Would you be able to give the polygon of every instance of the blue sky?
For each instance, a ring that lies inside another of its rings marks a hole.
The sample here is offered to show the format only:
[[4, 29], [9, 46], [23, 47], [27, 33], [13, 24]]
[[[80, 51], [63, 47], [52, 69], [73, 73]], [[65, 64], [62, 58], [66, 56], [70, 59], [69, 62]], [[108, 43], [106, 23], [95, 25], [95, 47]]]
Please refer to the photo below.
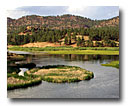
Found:
[[117, 16], [119, 16], [119, 7], [117, 6], [76, 6], [78, 7], [71, 5], [73, 6], [26, 6], [15, 8], [11, 10], [8, 10], [7, 12], [7, 16], [15, 19], [19, 18], [26, 15], [32, 15], [49, 16], [53, 16], [67, 14], [78, 15], [89, 18], [94, 19], [100, 20], [103, 19], [107, 19]]

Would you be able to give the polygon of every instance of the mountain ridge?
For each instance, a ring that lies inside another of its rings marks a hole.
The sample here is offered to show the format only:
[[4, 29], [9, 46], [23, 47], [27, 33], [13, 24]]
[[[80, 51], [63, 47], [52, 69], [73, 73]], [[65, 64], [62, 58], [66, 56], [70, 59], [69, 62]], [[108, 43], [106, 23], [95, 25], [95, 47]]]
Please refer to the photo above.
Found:
[[[24, 16], [22, 17], [17, 19], [13, 19], [9, 17], [7, 17], [7, 24], [8, 28], [15, 27], [13, 28], [24, 26], [34, 26], [43, 27], [41, 26], [53, 29], [62, 29], [79, 28], [84, 28], [97, 27], [110, 26], [115, 26], [119, 24], [119, 16], [104, 20], [92, 20], [92, 19], [80, 16], [73, 15], [69, 14], [65, 14], [60, 16], [59, 15], [55, 16], [47, 16], [31, 15]], [[110, 24], [107, 24], [108, 23]]]

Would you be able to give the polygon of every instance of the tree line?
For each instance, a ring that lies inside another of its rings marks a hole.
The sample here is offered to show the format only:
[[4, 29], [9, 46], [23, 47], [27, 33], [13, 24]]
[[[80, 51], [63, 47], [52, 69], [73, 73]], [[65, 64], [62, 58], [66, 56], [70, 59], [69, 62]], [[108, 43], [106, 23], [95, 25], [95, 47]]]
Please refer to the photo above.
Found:
[[[29, 30], [26, 29], [26, 27], [22, 27], [15, 30], [14, 31], [8, 30], [7, 41], [8, 45], [22, 45], [27, 43], [40, 42], [49, 42], [54, 43], [58, 42], [62, 39], [64, 38], [64, 42], [66, 45], [70, 45], [72, 42], [70, 41], [74, 40], [77, 44], [77, 46], [93, 46], [92, 41], [96, 41], [96, 45], [99, 46], [115, 46], [114, 42], [112, 41], [119, 41], [119, 26], [110, 26], [112, 27], [108, 27], [88, 28], [79, 28], [72, 29], [74, 28], [68, 29], [61, 29], [63, 30], [56, 29], [42, 28], [44, 27], [35, 29], [34, 27]], [[87, 41], [84, 40], [84, 36], [89, 36], [89, 40]], [[26, 32], [26, 34], [24, 35], [19, 35], [19, 32]], [[77, 37], [77, 35], [82, 35], [82, 37]], [[102, 40], [104, 40], [104, 42], [98, 42]], [[105, 43], [105, 44], [102, 43], [106, 42]]]

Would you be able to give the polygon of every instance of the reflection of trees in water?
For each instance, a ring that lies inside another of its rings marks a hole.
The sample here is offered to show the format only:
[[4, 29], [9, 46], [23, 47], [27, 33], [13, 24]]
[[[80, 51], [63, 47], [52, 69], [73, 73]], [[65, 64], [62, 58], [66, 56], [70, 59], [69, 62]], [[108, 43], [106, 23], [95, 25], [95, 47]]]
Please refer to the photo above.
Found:
[[70, 61], [94, 61], [98, 60], [102, 62], [102, 61], [107, 60], [119, 60], [119, 56], [115, 55], [80, 55], [76, 54], [78, 55], [74, 54], [65, 54], [61, 55], [50, 55], [56, 58], [60, 57]]
[[11, 72], [15, 70], [17, 72], [19, 72], [19, 70], [18, 70], [13, 66], [15, 66], [15, 62], [31, 63], [32, 61], [32, 59], [36, 58], [36, 59], [51, 58], [51, 57], [56, 58], [62, 58], [66, 60], [67, 61], [90, 61], [94, 63], [100, 62], [101, 63], [102, 63], [107, 60], [111, 61], [114, 60], [119, 60], [119, 56], [113, 55], [86, 55], [82, 54], [84, 55], [80, 55], [76, 54], [78, 55], [74, 54], [59, 54], [61, 55], [57, 54], [55, 55], [49, 54], [35, 55], [29, 55], [31, 54], [27, 55], [29, 54], [25, 55], [24, 56], [26, 60], [24, 61], [13, 61], [9, 60], [8, 63], [8, 72]]
[[38, 59], [45, 58], [51, 58], [49, 57], [58, 58], [62, 58], [66, 60], [67, 61], [92, 61], [93, 62], [98, 61], [103, 62], [105, 60], [111, 60], [109, 61], [114, 60], [119, 60], [119, 56], [117, 55], [89, 55], [81, 54], [83, 55], [79, 54], [48, 54], [34, 55], [30, 55], [26, 54], [28, 55], [24, 55], [26, 59], [26, 61], [25, 59], [26, 63], [31, 63], [32, 61], [32, 59], [36, 58], [36, 59], [40, 58]]
[[7, 64], [7, 72], [10, 73], [16, 72], [16, 73], [20, 72], [20, 70], [18, 66], [17, 65], [17, 64], [21, 64], [26, 63], [24, 64], [31, 63], [33, 56], [31, 55], [26, 55], [25, 53], [24, 58], [25, 56], [25, 60], [14, 60], [8, 59]]
[[19, 69], [15, 67], [15, 63], [16, 61], [8, 59], [7, 64], [7, 73], [11, 73], [15, 72], [18, 73], [19, 71]]
[[33, 55], [24, 54], [26, 55], [24, 55], [25, 59], [25, 63], [30, 63], [32, 61]]

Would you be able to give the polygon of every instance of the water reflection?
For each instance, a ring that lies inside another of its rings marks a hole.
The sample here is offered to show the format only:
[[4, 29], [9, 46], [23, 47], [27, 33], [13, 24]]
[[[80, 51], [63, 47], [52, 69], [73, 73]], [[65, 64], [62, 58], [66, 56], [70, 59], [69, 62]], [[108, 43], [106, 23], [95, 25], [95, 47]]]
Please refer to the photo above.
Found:
[[23, 55], [26, 57], [26, 61], [29, 63], [33, 60], [31, 59], [35, 59], [40, 58], [38, 59], [45, 58], [49, 58], [47, 57], [54, 58], [61, 58], [67, 61], [90, 61], [96, 63], [105, 63], [105, 61], [110, 62], [108, 61], [119, 60], [119, 56], [117, 55], [86, 55], [82, 54], [84, 55], [72, 54], [53, 54], [55, 55], [49, 54], [44, 54], [42, 55]]
[[34, 53], [36, 54], [29, 53], [31, 54], [26, 53], [28, 54], [21, 54], [24, 55], [25, 59], [26, 60], [18, 61], [14, 61], [14, 60], [12, 61], [8, 60], [8, 72], [10, 72], [10, 70], [15, 70], [13, 69], [17, 70], [18, 73], [19, 71], [19, 69], [16, 69], [16, 64], [20, 64], [35, 63], [36, 65], [41, 64], [38, 66], [49, 65], [59, 64], [64, 65], [66, 60], [66, 62], [76, 61], [74, 62], [85, 62], [85, 61], [89, 62], [93, 64], [102, 64], [102, 63], [104, 64], [111, 61], [115, 60], [119, 60], [119, 56], [117, 55], [84, 55], [84, 54], [82, 55], [78, 54], [80, 55], [76, 54], [38, 54]]

